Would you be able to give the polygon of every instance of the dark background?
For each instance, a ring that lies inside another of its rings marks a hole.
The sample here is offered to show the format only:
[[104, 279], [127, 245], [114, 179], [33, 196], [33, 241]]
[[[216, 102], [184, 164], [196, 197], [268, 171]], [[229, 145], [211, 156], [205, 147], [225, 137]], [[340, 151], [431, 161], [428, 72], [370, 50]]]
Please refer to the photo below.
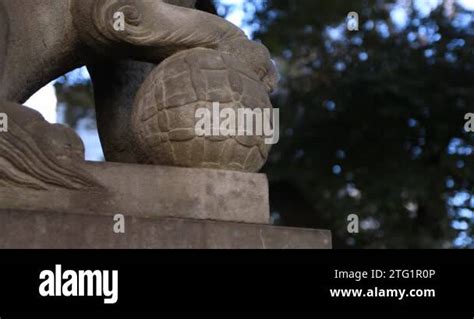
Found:
[[[264, 170], [270, 180], [272, 219], [276, 225], [331, 229], [335, 248], [473, 248], [474, 174], [474, 133], [464, 132], [465, 113], [474, 113], [474, 14], [455, 1], [445, 0], [431, 7], [426, 1], [262, 0], [245, 0], [246, 28], [271, 51], [282, 77], [279, 90], [272, 97], [274, 107], [280, 108], [281, 140], [272, 150], [270, 159]], [[70, 74], [58, 80], [55, 85], [64, 122], [76, 129], [81, 119], [94, 117], [91, 85], [88, 79], [80, 79]], [[352, 10], [360, 15], [360, 29], [356, 32], [346, 31], [346, 16]], [[347, 216], [356, 213], [360, 219], [360, 233], [352, 235], [347, 232]], [[219, 0], [216, 5], [218, 14], [225, 16], [233, 10], [242, 10]]]

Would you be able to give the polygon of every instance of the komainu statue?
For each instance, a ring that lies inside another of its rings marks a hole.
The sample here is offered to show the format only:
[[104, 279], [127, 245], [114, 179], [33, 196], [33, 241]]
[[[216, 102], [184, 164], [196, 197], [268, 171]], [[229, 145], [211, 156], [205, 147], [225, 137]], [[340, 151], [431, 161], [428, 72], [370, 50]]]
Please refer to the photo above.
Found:
[[0, 0], [0, 113], [7, 114], [8, 130], [0, 133], [0, 186], [27, 187], [38, 189], [64, 188], [69, 189], [93, 189], [101, 186], [77, 164], [84, 160], [84, 149], [81, 141], [72, 129], [47, 123], [40, 114], [21, 105], [40, 88], [56, 78], [78, 67], [87, 66], [93, 82], [99, 132], [106, 159], [113, 162], [213, 168], [257, 172], [265, 162], [270, 149], [261, 136], [205, 137], [195, 135], [195, 112], [198, 107], [211, 108], [215, 102], [231, 107], [272, 109], [268, 95], [276, 86], [277, 74], [268, 51], [263, 45], [249, 40], [239, 28], [215, 15], [196, 9], [203, 6], [203, 0], [112, 0]]

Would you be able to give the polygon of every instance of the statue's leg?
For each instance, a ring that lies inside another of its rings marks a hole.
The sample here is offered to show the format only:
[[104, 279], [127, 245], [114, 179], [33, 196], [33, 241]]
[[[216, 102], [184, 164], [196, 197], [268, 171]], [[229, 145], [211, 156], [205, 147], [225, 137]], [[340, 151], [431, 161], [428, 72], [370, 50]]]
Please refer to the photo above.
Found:
[[[156, 65], [150, 63], [127, 60], [121, 60], [113, 61], [107, 60], [94, 63], [87, 66], [93, 83], [98, 129], [106, 161], [128, 163], [137, 163], [137, 158], [143, 157], [138, 154], [139, 150], [135, 146], [131, 132], [131, 115], [135, 97], [138, 90], [147, 76]], [[168, 2], [179, 6], [193, 8], [195, 1], [170, 0]]]
[[154, 64], [139, 62], [128, 60], [119, 60], [121, 61], [97, 63], [87, 66], [93, 83], [97, 118], [98, 130], [106, 161], [126, 163], [137, 163], [136, 158], [138, 150], [133, 147], [135, 143], [132, 140], [131, 127], [131, 116], [135, 95], [146, 77], [155, 66]]
[[[72, 0], [72, 12], [76, 28], [83, 42], [95, 52], [107, 57], [138, 60], [157, 64], [164, 59], [182, 50], [199, 47], [214, 49], [232, 54], [248, 65], [260, 78], [270, 91], [276, 85], [277, 74], [267, 49], [261, 44], [248, 40], [243, 31], [231, 23], [217, 16], [191, 8], [187, 8], [156, 0]], [[121, 29], [119, 24], [115, 23], [121, 17], [116, 13], [122, 13], [124, 20], [124, 24]]]

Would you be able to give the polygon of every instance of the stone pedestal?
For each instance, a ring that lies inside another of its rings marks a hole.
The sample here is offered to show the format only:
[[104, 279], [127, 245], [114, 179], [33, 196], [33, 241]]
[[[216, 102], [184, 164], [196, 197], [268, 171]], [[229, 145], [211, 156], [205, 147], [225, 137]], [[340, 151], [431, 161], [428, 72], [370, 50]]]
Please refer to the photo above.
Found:
[[[213, 170], [105, 163], [85, 163], [82, 168], [89, 173], [104, 187], [102, 191], [88, 192], [61, 189], [49, 191], [7, 188], [2, 188], [0, 194], [0, 248], [186, 248], [199, 249], [203, 248], [272, 249], [331, 249], [331, 236], [329, 231], [277, 227], [269, 225], [268, 183], [265, 175]], [[115, 214], [122, 214], [125, 218], [125, 233], [114, 233]]]
[[14, 211], [0, 211], [0, 248], [92, 249], [246, 249], [327, 249], [331, 248], [330, 232], [326, 231], [276, 227], [265, 225], [224, 222], [171, 218], [151, 218], [125, 217], [125, 231], [122, 235], [114, 233], [113, 228], [114, 222], [112, 217], [106, 216], [80, 215], [76, 214]]

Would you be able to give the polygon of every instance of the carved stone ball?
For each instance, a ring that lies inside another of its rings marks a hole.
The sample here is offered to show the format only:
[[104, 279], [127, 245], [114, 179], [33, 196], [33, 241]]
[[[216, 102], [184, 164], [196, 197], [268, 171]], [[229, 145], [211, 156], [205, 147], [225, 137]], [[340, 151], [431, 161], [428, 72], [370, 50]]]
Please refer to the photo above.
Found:
[[265, 139], [262, 135], [240, 136], [236, 133], [229, 136], [220, 136], [197, 135], [195, 127], [199, 119], [196, 115], [196, 110], [206, 108], [212, 113], [214, 102], [219, 102], [220, 110], [231, 107], [237, 114], [238, 108], [259, 109], [272, 108], [268, 93], [256, 74], [238, 59], [229, 54], [208, 49], [198, 48], [181, 52], [165, 60], [151, 72], [137, 94], [132, 115], [132, 129], [140, 164], [147, 164], [199, 168], [206, 168], [256, 172], [260, 170], [267, 160], [271, 145], [265, 145]]

